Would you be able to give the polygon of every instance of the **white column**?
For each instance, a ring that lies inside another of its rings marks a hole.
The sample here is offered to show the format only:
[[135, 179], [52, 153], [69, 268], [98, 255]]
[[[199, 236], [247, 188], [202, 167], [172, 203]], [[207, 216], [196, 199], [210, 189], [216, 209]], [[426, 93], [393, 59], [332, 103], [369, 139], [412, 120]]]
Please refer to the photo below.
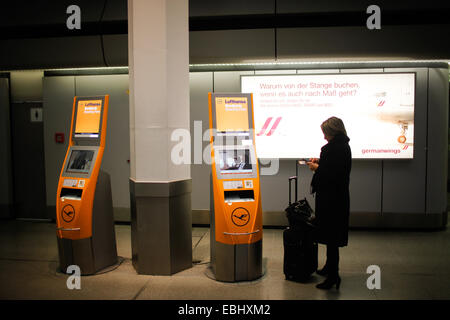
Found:
[[[189, 133], [189, 83], [188, 0], [128, 0], [128, 15], [130, 98], [130, 170], [131, 234], [133, 265], [139, 274], [170, 275], [192, 266], [192, 229], [190, 164], [177, 164], [171, 160], [172, 147], [180, 142], [171, 142], [171, 136], [174, 130], [184, 129]], [[190, 151], [190, 145], [185, 148]]]
[[128, 13], [130, 109], [130, 140], [131, 144], [130, 177], [137, 182], [164, 182], [181, 180], [190, 178], [190, 168], [189, 164], [175, 165], [171, 160], [171, 149], [175, 142], [171, 142], [171, 135], [173, 130], [183, 128], [189, 131], [189, 55], [188, 0], [128, 0]]

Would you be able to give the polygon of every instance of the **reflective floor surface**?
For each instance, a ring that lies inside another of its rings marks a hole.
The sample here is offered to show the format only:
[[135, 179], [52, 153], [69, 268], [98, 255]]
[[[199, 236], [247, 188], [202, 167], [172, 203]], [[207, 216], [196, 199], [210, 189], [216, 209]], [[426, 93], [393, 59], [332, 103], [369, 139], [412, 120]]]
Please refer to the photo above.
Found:
[[[314, 288], [323, 278], [314, 273], [310, 282], [305, 284], [285, 281], [283, 271], [283, 254], [282, 229], [264, 229], [263, 250], [264, 276], [256, 281], [237, 283], [223, 283], [212, 280], [207, 274], [209, 263], [209, 227], [196, 227], [192, 229], [193, 267], [171, 276], [158, 276], [138, 275], [131, 263], [130, 225], [116, 225], [116, 234], [119, 256], [123, 258], [122, 264], [113, 271], [103, 274], [81, 277], [81, 290], [68, 290], [66, 283], [69, 276], [58, 272], [58, 255], [54, 222], [0, 221], [0, 299], [182, 299], [202, 300], [207, 299], [262, 299], [285, 300], [306, 299], [310, 300], [333, 299], [369, 300], [384, 299], [450, 299], [450, 230], [430, 231], [397, 231], [351, 230], [349, 234], [349, 246], [340, 250], [340, 273], [342, 282], [340, 290], [324, 291]], [[367, 286], [367, 268], [371, 265], [379, 265], [381, 273], [381, 288], [370, 290]], [[319, 246], [319, 268], [325, 263], [325, 246]]]

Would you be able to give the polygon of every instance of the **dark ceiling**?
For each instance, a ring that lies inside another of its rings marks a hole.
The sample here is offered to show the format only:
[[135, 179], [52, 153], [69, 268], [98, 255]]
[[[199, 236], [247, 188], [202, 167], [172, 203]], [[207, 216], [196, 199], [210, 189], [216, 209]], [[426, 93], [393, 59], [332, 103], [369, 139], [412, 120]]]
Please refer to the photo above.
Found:
[[[365, 22], [368, 16], [365, 9], [374, 1], [331, 1], [327, 0], [305, 1], [283, 0], [224, 0], [220, 1], [202, 0], [190, 0], [189, 5], [189, 31], [224, 30], [274, 28], [358, 26]], [[41, 38], [55, 37], [127, 34], [127, 0], [108, 0], [100, 1], [78, 0], [66, 0], [54, 1], [49, 0], [31, 1], [18, 0], [2, 2], [0, 9], [0, 39]], [[450, 24], [450, 1], [376, 1], [382, 10], [382, 22], [384, 26], [399, 25], [421, 25]], [[69, 16], [66, 12], [67, 7], [75, 3], [81, 8], [82, 26], [81, 30], [69, 30], [66, 26], [66, 20]]]

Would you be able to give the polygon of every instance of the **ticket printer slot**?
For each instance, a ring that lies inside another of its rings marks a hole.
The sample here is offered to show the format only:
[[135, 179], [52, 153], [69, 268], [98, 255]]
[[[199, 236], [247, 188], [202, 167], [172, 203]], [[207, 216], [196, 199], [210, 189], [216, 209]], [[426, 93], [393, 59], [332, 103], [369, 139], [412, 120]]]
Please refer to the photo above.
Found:
[[60, 198], [61, 198], [77, 200], [81, 200], [82, 195], [83, 191], [82, 189], [63, 188], [62, 188], [61, 187]]
[[225, 191], [224, 194], [225, 198], [225, 202], [243, 202], [254, 201], [254, 191], [252, 190], [234, 190], [232, 191]]

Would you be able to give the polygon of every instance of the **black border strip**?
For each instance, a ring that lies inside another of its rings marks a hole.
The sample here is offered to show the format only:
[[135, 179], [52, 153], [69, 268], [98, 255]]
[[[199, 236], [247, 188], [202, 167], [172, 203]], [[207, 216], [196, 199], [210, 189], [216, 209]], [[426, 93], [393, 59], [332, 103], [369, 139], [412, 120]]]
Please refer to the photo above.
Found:
[[72, 69], [50, 70], [44, 71], [44, 77], [61, 76], [68, 76], [89, 75], [104, 75], [125, 74], [129, 73], [128, 67], [107, 68], [107, 69], [100, 67], [99, 68], [79, 69], [76, 68]]

